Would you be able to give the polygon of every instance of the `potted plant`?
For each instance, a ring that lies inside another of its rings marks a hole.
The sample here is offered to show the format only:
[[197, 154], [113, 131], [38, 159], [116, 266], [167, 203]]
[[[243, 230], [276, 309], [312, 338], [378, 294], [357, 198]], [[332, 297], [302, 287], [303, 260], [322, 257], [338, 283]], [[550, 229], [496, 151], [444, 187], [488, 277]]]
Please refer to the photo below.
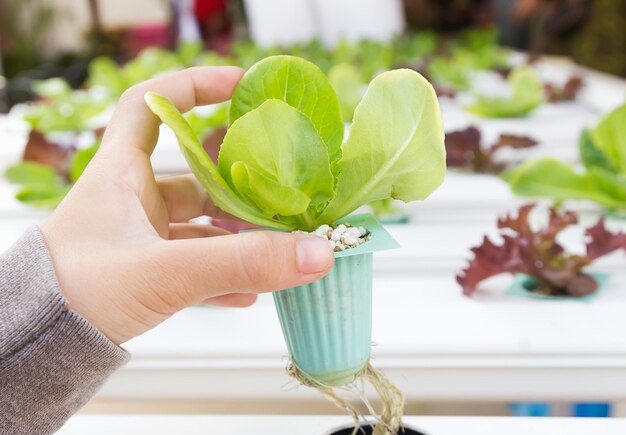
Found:
[[349, 136], [344, 142], [344, 126], [337, 97], [327, 78], [319, 68], [303, 59], [287, 56], [274, 56], [259, 62], [246, 73], [233, 94], [230, 110], [230, 123], [215, 166], [183, 117], [167, 99], [154, 93], [146, 94], [146, 103], [175, 133], [192, 170], [214, 202], [222, 209], [250, 223], [279, 230], [312, 232], [329, 239], [337, 251], [334, 270], [325, 278], [315, 283], [275, 293], [275, 301], [291, 357], [290, 373], [302, 382], [317, 389], [356, 416], [355, 409], [333, 392], [333, 387], [351, 384], [358, 378], [367, 378], [377, 389], [384, 403], [378, 433], [398, 430], [403, 404], [402, 393], [369, 364], [371, 320], [372, 251], [396, 245], [372, 219], [345, 217], [364, 204], [391, 197], [405, 201], [424, 199], [442, 182], [445, 172], [445, 154], [443, 130], [437, 99], [432, 86], [419, 74], [410, 70], [397, 70], [384, 73], [373, 80], [355, 112]]
[[470, 112], [484, 117], [493, 118], [508, 118], [523, 117], [528, 115], [543, 103], [545, 98], [543, 85], [534, 69], [530, 66], [522, 66], [514, 69], [509, 76], [507, 80], [510, 88], [510, 95], [503, 97], [495, 97], [480, 95], [476, 95], [474, 103], [465, 107]]
[[457, 281], [461, 286], [465, 295], [470, 296], [476, 292], [480, 282], [498, 274], [507, 273], [516, 275], [516, 279], [508, 293], [538, 297], [564, 297], [583, 298], [595, 294], [606, 277], [605, 275], [586, 273], [585, 268], [598, 258], [618, 250], [626, 250], [626, 234], [610, 232], [605, 226], [604, 219], [600, 219], [595, 225], [586, 229], [585, 254], [570, 254], [557, 240], [560, 232], [579, 221], [577, 215], [570, 211], [559, 212], [554, 208], [550, 208], [548, 223], [544, 228], [534, 229], [528, 217], [536, 205], [528, 204], [521, 207], [515, 217], [508, 215], [498, 220], [498, 227], [501, 232], [502, 244], [497, 244], [485, 237], [481, 245], [472, 249], [474, 257], [469, 264], [457, 277]]
[[[55, 208], [76, 181], [96, 152], [108, 118], [107, 108], [113, 97], [140, 78], [147, 78], [156, 72], [154, 64], [150, 70], [145, 64], [152, 64], [147, 59], [152, 57], [159, 61], [165, 50], [153, 51], [145, 50], [143, 55], [120, 70], [120, 77], [109, 76], [109, 85], [114, 82], [120, 84], [120, 88], [107, 88], [103, 94], [103, 81], [98, 79], [90, 90], [73, 91], [63, 79], [53, 79], [37, 82], [34, 87], [41, 99], [34, 104], [25, 108], [22, 117], [31, 128], [23, 156], [23, 162], [8, 167], [4, 173], [8, 181], [20, 186], [15, 199], [34, 207]], [[228, 121], [228, 105], [224, 104], [204, 109], [200, 108], [185, 115], [187, 120], [209, 154], [216, 159], [219, 145], [223, 139]], [[100, 60], [96, 59], [92, 64], [94, 76], [102, 78], [107, 75]], [[121, 76], [126, 80], [118, 80]]]
[[626, 211], [626, 140], [626, 104], [608, 114], [594, 129], [586, 129], [582, 132], [579, 144], [580, 159], [584, 167], [583, 172], [566, 163], [553, 158], [542, 158], [530, 160], [503, 176], [515, 194], [530, 197], [550, 198], [558, 202], [571, 199], [592, 201], [612, 211]]
[[20, 201], [38, 207], [53, 208], [61, 201], [71, 186], [75, 182], [97, 150], [100, 137], [104, 131], [100, 128], [105, 121], [97, 118], [104, 116], [109, 103], [107, 99], [89, 91], [75, 91], [62, 79], [56, 78], [35, 83], [34, 88], [41, 99], [34, 104], [26, 107], [22, 117], [29, 124], [31, 129], [23, 156], [23, 162], [6, 168], [5, 176], [11, 182], [21, 186], [15, 197]]

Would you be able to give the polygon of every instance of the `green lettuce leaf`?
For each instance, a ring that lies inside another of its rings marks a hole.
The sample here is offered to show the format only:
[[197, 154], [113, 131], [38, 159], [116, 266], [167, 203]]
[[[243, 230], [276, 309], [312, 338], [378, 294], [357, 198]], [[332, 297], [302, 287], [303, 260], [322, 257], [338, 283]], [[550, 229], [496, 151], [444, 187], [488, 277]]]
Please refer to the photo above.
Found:
[[626, 207], [626, 197], [621, 189], [619, 180], [608, 177], [609, 173], [599, 168], [594, 168], [594, 172], [578, 173], [568, 164], [552, 158], [542, 158], [529, 161], [507, 174], [506, 178], [515, 194], [523, 196], [542, 198], [550, 198], [560, 202], [567, 199], [590, 200], [612, 209]]
[[20, 163], [10, 166], [5, 170], [5, 178], [10, 182], [14, 184], [20, 184], [43, 185], [52, 184], [56, 182], [58, 177], [56, 171], [51, 167], [35, 162], [29, 161], [25, 161]]
[[47, 208], [51, 209], [56, 208], [70, 190], [71, 186], [58, 182], [50, 185], [35, 184], [23, 186], [16, 195], [16, 199], [33, 207]]
[[45, 99], [28, 106], [22, 118], [31, 125], [34, 130], [44, 133], [59, 131], [70, 131], [77, 132], [91, 129], [89, 122], [95, 117], [103, 112], [109, 105], [109, 101], [103, 98], [98, 98], [84, 90], [73, 90], [65, 80], [57, 78], [35, 82], [33, 89]]
[[[334, 192], [334, 178], [331, 172], [328, 152], [326, 147], [310, 120], [300, 112], [282, 101], [269, 99], [262, 104], [258, 108], [247, 113], [233, 123], [226, 135], [219, 154], [218, 170], [226, 182], [234, 188], [231, 176], [231, 167], [237, 162], [244, 162], [248, 169], [248, 177], [251, 169], [256, 173], [282, 186], [296, 189], [309, 198], [311, 208], [318, 210], [324, 207], [332, 197]], [[276, 208], [262, 211], [288, 216], [292, 214], [304, 213], [309, 204], [305, 208], [294, 213], [279, 212], [289, 207], [288, 202], [293, 199], [293, 195], [283, 196], [283, 188], [274, 192], [267, 190], [261, 200], [264, 205], [271, 204]], [[262, 207], [260, 201], [255, 201], [258, 207]]]
[[108, 93], [111, 98], [117, 98], [131, 85], [123, 74], [121, 69], [113, 59], [107, 56], [102, 56], [96, 58], [91, 61], [88, 67], [88, 82], [90, 86], [97, 86], [107, 90]]
[[63, 182], [54, 169], [48, 166], [34, 162], [26, 161], [8, 167], [5, 171], [5, 176], [10, 183], [21, 185], [20, 189], [16, 195], [16, 199], [33, 207], [52, 208], [56, 207], [61, 201], [69, 190], [71, 186]]
[[602, 168], [611, 172], [617, 172], [617, 170], [609, 160], [602, 150], [597, 147], [593, 140], [592, 131], [584, 129], [581, 134], [579, 142], [579, 153], [582, 164], [588, 169], [596, 167]]
[[290, 229], [290, 227], [267, 218], [262, 211], [240, 200], [219, 173], [214, 164], [206, 153], [190, 126], [174, 105], [166, 98], [150, 91], [145, 97], [148, 107], [166, 124], [175, 132], [182, 152], [194, 174], [218, 207], [231, 214], [258, 225], [266, 225], [282, 229]]
[[528, 66], [515, 68], [508, 79], [512, 92], [511, 98], [494, 98], [477, 95], [474, 104], [467, 106], [466, 110], [481, 116], [492, 118], [509, 118], [526, 116], [543, 103], [544, 99], [543, 85], [533, 68]]
[[395, 56], [394, 63], [397, 65], [409, 65], [422, 60], [425, 57], [434, 53], [437, 48], [439, 41], [439, 36], [434, 31], [422, 30], [408, 37], [409, 36], [398, 38], [395, 42]]
[[626, 175], [618, 174], [606, 170], [600, 167], [594, 167], [588, 170], [589, 175], [594, 181], [595, 186], [607, 195], [623, 203], [621, 207], [614, 207], [617, 208], [623, 208], [626, 204]]
[[445, 158], [444, 135], [437, 98], [434, 89], [421, 75], [407, 68], [383, 73], [372, 81], [363, 99], [355, 111], [354, 120], [347, 140], [342, 147], [342, 157], [338, 164], [339, 174], [334, 197], [319, 219], [324, 222], [333, 222], [347, 215], [363, 204], [389, 197], [407, 202], [426, 198], [431, 193], [442, 183], [445, 173]]
[[626, 174], [626, 104], [612, 112], [601, 121], [592, 134], [592, 140], [598, 150], [602, 151], [605, 157], [616, 170], [621, 173]]
[[328, 76], [330, 82], [337, 94], [341, 109], [343, 119], [351, 122], [353, 118], [354, 112], [361, 99], [361, 91], [365, 84], [361, 81], [361, 77], [357, 69], [353, 66], [349, 64], [339, 64], [329, 69]]
[[251, 202], [259, 206], [266, 214], [270, 218], [277, 214], [284, 216], [292, 216], [305, 213], [311, 201], [309, 197], [304, 193], [296, 188], [281, 184], [275, 181], [256, 170], [247, 166], [244, 162], [235, 162], [231, 168], [231, 175], [234, 188]]
[[309, 118], [328, 148], [331, 162], [339, 160], [344, 131], [344, 124], [341, 117], [338, 99], [329, 81], [320, 69], [311, 63], [300, 58], [289, 56], [272, 56], [259, 62], [246, 72], [233, 94], [230, 115], [231, 124], [248, 112], [256, 108], [269, 99], [276, 99], [281, 100], [300, 111]]
[[410, 70], [400, 70], [384, 73], [373, 80], [365, 96], [357, 108], [349, 139], [341, 145], [343, 126], [335, 93], [321, 70], [304, 60], [280, 55], [261, 61], [244, 76], [233, 95], [230, 125], [221, 148], [216, 167], [201, 146], [188, 122], [168, 100], [154, 93], [147, 93], [146, 101], [151, 110], [176, 133], [182, 151], [195, 175], [216, 204], [225, 211], [252, 223], [283, 229], [312, 230], [324, 223], [331, 223], [342, 218], [360, 206], [372, 201], [391, 197], [407, 201], [426, 198], [442, 181], [445, 171], [444, 137], [440, 113], [434, 90], [422, 76]]
[[106, 89], [111, 100], [116, 100], [127, 89], [135, 84], [149, 79], [159, 74], [169, 71], [179, 70], [187, 66], [185, 62], [190, 62], [194, 52], [198, 48], [192, 44], [183, 44], [178, 52], [171, 51], [156, 47], [149, 47], [143, 50], [133, 59], [122, 66], [118, 66], [116, 62], [107, 56], [98, 57], [91, 61], [88, 68], [88, 83], [92, 86], [98, 86]]
[[78, 150], [75, 153], [70, 163], [69, 172], [70, 178], [72, 182], [76, 182], [83, 173], [89, 163], [95, 155], [99, 147], [99, 142], [87, 148]]
[[528, 161], [510, 173], [505, 177], [511, 186], [513, 192], [520, 195], [551, 198], [557, 201], [569, 199], [581, 199], [593, 201], [609, 209], [626, 209], [626, 167], [623, 153], [626, 152], [626, 129], [626, 105], [606, 116], [594, 130], [583, 129], [579, 143], [580, 159], [586, 171], [580, 173], [567, 164], [554, 159], [539, 159]]
[[455, 59], [451, 58], [438, 57], [432, 61], [428, 67], [428, 74], [434, 81], [436, 83], [443, 86], [449, 86], [458, 90], [465, 90], [469, 88], [470, 84], [470, 80], [468, 74], [468, 69], [466, 68]]

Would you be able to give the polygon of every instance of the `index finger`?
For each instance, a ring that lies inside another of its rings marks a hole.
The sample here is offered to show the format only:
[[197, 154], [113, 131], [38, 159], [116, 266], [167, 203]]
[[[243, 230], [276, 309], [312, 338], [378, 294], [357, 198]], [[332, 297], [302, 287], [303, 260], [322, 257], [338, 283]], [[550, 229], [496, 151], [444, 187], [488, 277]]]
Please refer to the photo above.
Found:
[[181, 71], [161, 76], [136, 85], [128, 89], [121, 97], [103, 139], [103, 149], [121, 148], [138, 150], [150, 155], [154, 149], [158, 136], [158, 127], [161, 121], [149, 109], [144, 100], [144, 95], [150, 91], [160, 94], [167, 98], [183, 113], [188, 111], [197, 106], [222, 102], [230, 99], [235, 87], [243, 74], [243, 70], [238, 67], [193, 67]]

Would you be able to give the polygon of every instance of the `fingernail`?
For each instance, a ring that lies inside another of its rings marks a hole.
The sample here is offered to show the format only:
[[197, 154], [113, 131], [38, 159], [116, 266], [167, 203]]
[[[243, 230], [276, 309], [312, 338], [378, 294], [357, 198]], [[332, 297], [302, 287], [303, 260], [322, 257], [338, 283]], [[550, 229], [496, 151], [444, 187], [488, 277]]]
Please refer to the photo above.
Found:
[[317, 237], [312, 237], [300, 237], [296, 243], [296, 255], [297, 267], [301, 273], [309, 274], [322, 272], [328, 269], [333, 259], [332, 249], [328, 241]]

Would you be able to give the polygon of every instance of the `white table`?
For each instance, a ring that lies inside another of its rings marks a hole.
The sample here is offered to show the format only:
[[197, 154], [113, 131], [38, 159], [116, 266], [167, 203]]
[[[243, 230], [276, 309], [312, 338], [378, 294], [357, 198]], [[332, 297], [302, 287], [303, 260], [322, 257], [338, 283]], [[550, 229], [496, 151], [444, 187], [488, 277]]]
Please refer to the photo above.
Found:
[[[481, 401], [520, 400], [626, 400], [626, 288], [626, 270], [615, 271], [609, 286], [594, 303], [516, 299], [501, 294], [504, 278], [493, 280], [476, 299], [463, 298], [451, 275], [434, 272], [377, 273], [374, 282], [373, 364], [382, 369], [398, 384], [412, 401], [476, 400]], [[195, 307], [178, 314], [157, 328], [129, 342], [126, 347], [133, 355], [133, 360], [111, 378], [97, 396], [102, 399], [197, 399], [218, 401], [222, 398], [241, 400], [271, 399], [277, 401], [318, 400], [318, 396], [305, 388], [283, 390], [289, 379], [285, 373], [286, 351], [271, 297], [264, 294], [255, 306], [247, 309], [219, 309]]]
[[[344, 417], [314, 416], [192, 416], [185, 415], [153, 416], [142, 415], [111, 416], [75, 416], [57, 433], [61, 435], [83, 435], [136, 434], [169, 435], [174, 433], [183, 435], [200, 434], [239, 435], [327, 435], [351, 422]], [[623, 435], [626, 431], [626, 419], [516, 418], [442, 417], [405, 417], [405, 425], [428, 435], [555, 435], [559, 434], [576, 435]]]

